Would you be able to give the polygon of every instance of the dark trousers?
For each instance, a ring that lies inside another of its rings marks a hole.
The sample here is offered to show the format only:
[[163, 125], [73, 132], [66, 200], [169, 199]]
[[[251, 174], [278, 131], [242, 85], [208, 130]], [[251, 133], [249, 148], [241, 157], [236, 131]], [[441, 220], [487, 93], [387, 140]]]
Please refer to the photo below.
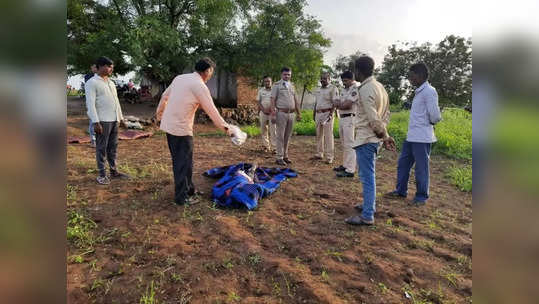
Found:
[[415, 200], [423, 202], [429, 198], [429, 162], [431, 147], [431, 143], [420, 143], [404, 141], [398, 162], [397, 185], [397, 192], [402, 195], [406, 196], [407, 194], [409, 177], [411, 169], [415, 162], [415, 169], [416, 191]]
[[116, 171], [116, 154], [118, 142], [118, 122], [100, 122], [103, 129], [102, 134], [96, 134], [96, 155], [97, 167], [100, 175], [103, 176], [105, 175], [105, 158], [107, 158], [111, 171]]
[[172, 159], [175, 189], [175, 204], [182, 204], [186, 202], [187, 198], [195, 192], [194, 186], [192, 182], [193, 162], [193, 136], [176, 136], [167, 133], [167, 140]]

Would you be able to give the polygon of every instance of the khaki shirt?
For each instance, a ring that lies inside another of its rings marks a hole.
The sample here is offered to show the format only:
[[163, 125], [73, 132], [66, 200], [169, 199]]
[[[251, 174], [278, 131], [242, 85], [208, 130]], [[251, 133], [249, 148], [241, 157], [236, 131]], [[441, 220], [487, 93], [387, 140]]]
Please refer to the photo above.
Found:
[[[319, 87], [315, 92], [316, 103], [315, 104], [315, 111], [318, 110], [331, 109], [334, 107], [334, 103], [339, 96], [339, 92], [336, 86], [331, 84], [327, 84], [329, 85], [325, 88]], [[328, 112], [316, 113], [315, 118], [316, 124], [321, 123], [326, 121], [331, 113], [333, 112], [329, 111]]]
[[346, 110], [337, 110], [339, 111], [339, 115], [344, 114], [352, 113], [356, 114], [359, 101], [359, 97], [358, 88], [359, 87], [358, 83], [354, 82], [349, 88], [342, 88], [340, 92], [340, 93], [339, 103], [342, 103], [347, 100], [351, 100], [353, 102], [351, 108]]
[[271, 92], [271, 97], [276, 99], [275, 103], [277, 108], [286, 109], [295, 109], [296, 97], [295, 99], [296, 92], [295, 87], [290, 81], [286, 86], [283, 80], [279, 80], [273, 84]]
[[390, 113], [389, 106], [389, 97], [383, 85], [376, 80], [373, 76], [371, 76], [364, 80], [362, 84], [358, 87], [359, 93], [359, 101], [357, 109], [355, 125], [355, 136], [354, 147], [356, 147], [368, 143], [377, 143], [383, 140], [376, 136], [373, 130], [377, 128], [384, 132], [384, 137], [388, 136], [386, 127], [389, 122]]
[[271, 104], [271, 89], [266, 89], [264, 86], [263, 88], [259, 88], [256, 101], [259, 102], [264, 110], [268, 110], [270, 108]]

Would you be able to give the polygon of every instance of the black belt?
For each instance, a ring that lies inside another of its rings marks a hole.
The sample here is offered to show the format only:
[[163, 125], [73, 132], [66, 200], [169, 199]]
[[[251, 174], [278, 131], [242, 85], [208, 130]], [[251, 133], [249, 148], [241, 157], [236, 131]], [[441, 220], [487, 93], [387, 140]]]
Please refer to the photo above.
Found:
[[343, 118], [351, 116], [355, 116], [355, 114], [353, 113], [345, 113], [347, 114], [342, 114], [338, 116], [341, 118]]

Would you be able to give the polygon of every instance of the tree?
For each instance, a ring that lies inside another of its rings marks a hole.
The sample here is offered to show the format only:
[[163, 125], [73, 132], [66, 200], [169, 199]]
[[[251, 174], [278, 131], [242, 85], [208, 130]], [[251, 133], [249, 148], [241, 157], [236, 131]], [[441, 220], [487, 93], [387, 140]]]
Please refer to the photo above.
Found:
[[288, 0], [283, 3], [275, 1], [268, 1], [261, 4], [260, 9], [254, 17], [248, 20], [242, 34], [241, 70], [243, 74], [255, 80], [259, 80], [264, 75], [269, 75], [276, 79], [280, 78], [280, 70], [284, 65], [292, 69], [294, 82], [309, 89], [318, 83], [320, 72], [323, 66], [323, 48], [330, 46], [330, 40], [322, 35], [320, 22], [311, 16], [305, 14], [303, 9], [307, 2], [300, 0]]
[[256, 81], [266, 74], [276, 76], [283, 65], [288, 65], [293, 69], [295, 82], [311, 85], [318, 75], [322, 61], [322, 48], [329, 46], [330, 41], [321, 34], [321, 25], [316, 19], [304, 13], [303, 9], [307, 3], [303, 0], [287, 0], [283, 3], [273, 0], [264, 1], [258, 0], [111, 0], [107, 2], [88, 0], [68, 0], [68, 70], [70, 74], [85, 73], [97, 55], [106, 54], [115, 61], [115, 72], [122, 73], [135, 69], [163, 83], [169, 83], [174, 76], [190, 68], [195, 60], [203, 56], [210, 56], [217, 62], [218, 68], [231, 72], [240, 72]]
[[419, 45], [415, 43], [405, 43], [399, 47], [394, 44], [389, 47], [377, 79], [388, 89], [391, 104], [399, 104], [405, 99], [411, 99], [413, 91], [406, 77], [409, 68], [413, 63], [424, 62], [430, 70], [429, 82], [437, 89], [441, 104], [451, 104], [461, 106], [471, 103], [472, 83], [472, 62], [471, 39], [449, 35], [436, 45], [426, 43]]
[[348, 56], [340, 55], [337, 57], [334, 63], [334, 73], [333, 77], [340, 77], [341, 74], [346, 71], [350, 71], [355, 72], [355, 60], [362, 56], [368, 55], [366, 53], [358, 50], [355, 53]]

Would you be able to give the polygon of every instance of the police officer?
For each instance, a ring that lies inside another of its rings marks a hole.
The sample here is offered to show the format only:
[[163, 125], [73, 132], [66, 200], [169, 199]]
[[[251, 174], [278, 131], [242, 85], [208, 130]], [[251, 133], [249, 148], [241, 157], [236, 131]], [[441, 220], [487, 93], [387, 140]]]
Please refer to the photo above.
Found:
[[350, 71], [345, 71], [341, 76], [344, 87], [341, 91], [340, 96], [335, 105], [337, 107], [339, 115], [339, 133], [343, 149], [343, 164], [340, 166], [333, 169], [337, 172], [337, 177], [353, 177], [356, 167], [356, 154], [353, 148], [354, 140], [354, 123], [358, 104], [359, 96], [357, 88], [357, 84], [354, 79], [354, 74]]
[[276, 122], [276, 138], [277, 158], [276, 163], [285, 166], [293, 162], [288, 157], [288, 151], [289, 141], [293, 130], [294, 120], [301, 121], [300, 105], [296, 93], [295, 87], [290, 81], [292, 73], [290, 67], [283, 67], [281, 70], [281, 79], [273, 84], [271, 92], [271, 103], [272, 117]]
[[315, 156], [316, 159], [322, 159], [325, 157], [328, 164], [333, 163], [334, 153], [333, 122], [334, 105], [339, 95], [337, 87], [329, 83], [330, 79], [329, 73], [322, 73], [320, 81], [322, 86], [316, 91], [315, 95], [316, 99], [313, 114], [316, 127], [317, 152]]
[[258, 90], [257, 98], [257, 102], [259, 111], [259, 117], [261, 130], [261, 134], [264, 150], [269, 151], [274, 150], [276, 145], [275, 139], [276, 133], [276, 129], [275, 122], [271, 118], [271, 96], [272, 80], [270, 76], [263, 76], [263, 87]]

